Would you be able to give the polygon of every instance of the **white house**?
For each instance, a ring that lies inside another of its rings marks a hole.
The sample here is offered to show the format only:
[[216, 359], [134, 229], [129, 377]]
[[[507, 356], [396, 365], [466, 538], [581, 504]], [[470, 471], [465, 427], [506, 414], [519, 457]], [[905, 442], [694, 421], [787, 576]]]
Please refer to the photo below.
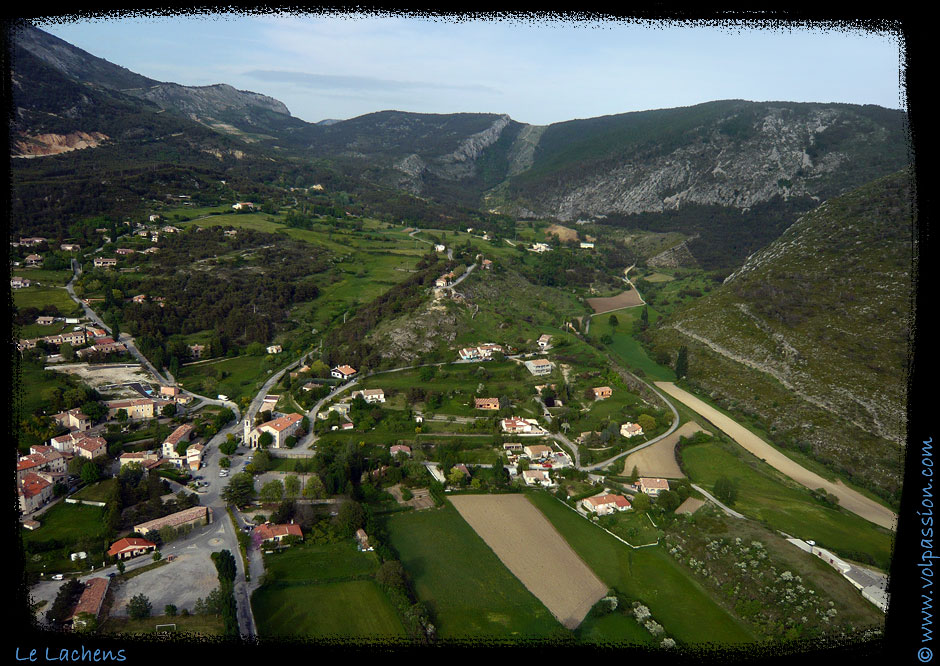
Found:
[[282, 352], [282, 346], [280, 345], [273, 345], [267, 347], [267, 353], [270, 354], [277, 354]]
[[365, 389], [365, 390], [353, 392], [352, 397], [354, 398], [361, 395], [365, 401], [371, 404], [374, 403], [385, 403], [385, 395], [383, 389]]
[[348, 379], [356, 374], [357, 370], [348, 365], [341, 365], [331, 369], [331, 375], [332, 377], [344, 380]]
[[652, 497], [656, 497], [664, 490], [669, 490], [669, 485], [667, 479], [657, 478], [648, 478], [642, 477], [637, 480], [636, 486], [639, 491]]
[[526, 470], [522, 473], [524, 481], [528, 485], [534, 485], [551, 486], [552, 484], [548, 470], [540, 469], [542, 470]]
[[525, 361], [525, 365], [531, 374], [538, 376], [550, 374], [553, 368], [553, 364], [546, 359], [534, 359], [536, 360]]
[[244, 444], [257, 449], [259, 439], [263, 433], [268, 432], [273, 436], [272, 448], [282, 448], [285, 444], [286, 438], [297, 432], [304, 417], [297, 413], [292, 413], [262, 424], [250, 430], [250, 422], [246, 419]]
[[622, 425], [620, 431], [622, 436], [629, 438], [634, 437], [632, 436], [642, 435], [643, 431], [639, 424], [629, 422]]

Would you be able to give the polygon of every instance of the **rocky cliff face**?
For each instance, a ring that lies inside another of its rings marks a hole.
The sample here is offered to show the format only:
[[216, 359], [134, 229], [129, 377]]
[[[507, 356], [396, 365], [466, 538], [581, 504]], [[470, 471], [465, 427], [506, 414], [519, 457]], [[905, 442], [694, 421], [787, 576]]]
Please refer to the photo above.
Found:
[[257, 107], [289, 116], [290, 112], [283, 103], [271, 97], [248, 91], [240, 91], [227, 84], [221, 84], [199, 87], [184, 86], [173, 83], [164, 83], [145, 89], [125, 90], [124, 92], [153, 102], [162, 108], [174, 110], [197, 119], [216, 117], [222, 112], [230, 110], [240, 110], [250, 107]]
[[99, 132], [84, 132], [79, 131], [66, 134], [47, 133], [32, 136], [22, 135], [13, 141], [13, 157], [35, 157], [59, 154], [75, 150], [95, 147], [110, 138]]
[[814, 158], [809, 154], [820, 135], [830, 128], [855, 133], [859, 139], [876, 146], [889, 139], [889, 131], [882, 127], [862, 122], [838, 108], [819, 107], [804, 115], [793, 114], [786, 108], [769, 106], [761, 117], [754, 118], [742, 137], [725, 133], [720, 125], [703, 126], [696, 137], [666, 153], [625, 155], [622, 161], [608, 169], [587, 169], [584, 175], [553, 191], [546, 191], [540, 201], [527, 201], [527, 206], [537, 214], [571, 221], [582, 215], [596, 216], [614, 212], [628, 214], [676, 209], [687, 203], [722, 205], [746, 210], [755, 205], [775, 198], [808, 197], [819, 200], [820, 184], [855, 158], [848, 150], [827, 151]]

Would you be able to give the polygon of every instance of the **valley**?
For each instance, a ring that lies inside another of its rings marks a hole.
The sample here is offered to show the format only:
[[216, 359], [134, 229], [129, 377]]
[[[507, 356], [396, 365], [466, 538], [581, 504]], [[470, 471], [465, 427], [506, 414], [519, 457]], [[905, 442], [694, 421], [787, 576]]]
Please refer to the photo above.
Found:
[[[227, 86], [187, 87], [138, 76], [31, 27], [14, 43], [17, 106], [12, 170], [10, 243], [14, 341], [17, 345], [13, 412], [25, 579], [41, 608], [33, 617], [45, 630], [154, 633], [158, 624], [214, 636], [380, 645], [551, 644], [727, 651], [749, 646], [795, 651], [791, 641], [879, 637], [883, 634], [906, 443], [907, 362], [913, 318], [912, 180], [904, 144], [905, 113], [871, 106], [726, 101], [534, 126], [501, 114], [380, 112], [324, 124], [300, 121], [279, 100]], [[199, 570], [199, 589], [183, 590], [172, 574]]]

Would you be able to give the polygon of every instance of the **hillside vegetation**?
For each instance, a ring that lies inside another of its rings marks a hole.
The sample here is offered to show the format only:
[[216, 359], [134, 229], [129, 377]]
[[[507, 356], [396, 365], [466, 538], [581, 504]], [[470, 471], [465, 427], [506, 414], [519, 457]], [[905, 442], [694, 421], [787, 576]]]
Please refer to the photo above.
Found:
[[754, 255], [717, 290], [673, 314], [650, 333], [653, 345], [675, 357], [680, 346], [688, 346], [689, 384], [730, 410], [756, 419], [775, 443], [802, 451], [893, 502], [899, 498], [902, 448], [906, 438], [906, 385], [912, 305], [912, 213], [909, 175], [903, 171], [827, 202], [795, 223], [776, 242]]

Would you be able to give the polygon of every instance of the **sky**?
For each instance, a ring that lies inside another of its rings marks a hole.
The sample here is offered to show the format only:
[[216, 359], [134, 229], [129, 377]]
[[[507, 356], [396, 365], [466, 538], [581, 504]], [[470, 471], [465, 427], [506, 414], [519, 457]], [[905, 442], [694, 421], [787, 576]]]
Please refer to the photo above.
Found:
[[38, 27], [92, 54], [156, 80], [195, 86], [223, 83], [276, 98], [286, 104], [292, 115], [308, 122], [350, 118], [387, 109], [424, 113], [507, 113], [516, 121], [537, 125], [636, 111], [677, 107], [724, 99], [875, 104], [890, 108], [905, 108], [901, 82], [901, 44], [896, 34], [816, 28], [764, 29], [667, 22], [488, 19], [473, 20], [395, 16], [289, 14], [215, 14], [207, 16], [129, 17], [33, 20]]

